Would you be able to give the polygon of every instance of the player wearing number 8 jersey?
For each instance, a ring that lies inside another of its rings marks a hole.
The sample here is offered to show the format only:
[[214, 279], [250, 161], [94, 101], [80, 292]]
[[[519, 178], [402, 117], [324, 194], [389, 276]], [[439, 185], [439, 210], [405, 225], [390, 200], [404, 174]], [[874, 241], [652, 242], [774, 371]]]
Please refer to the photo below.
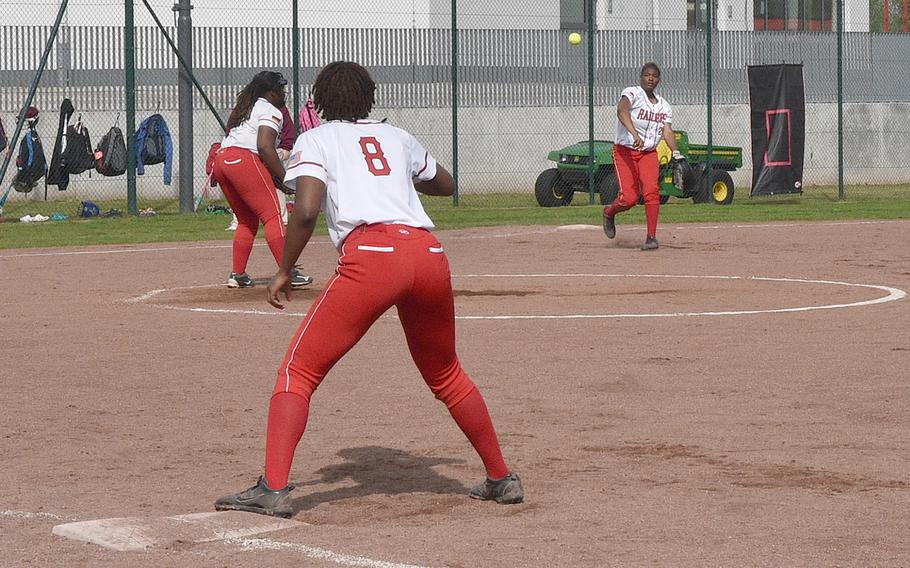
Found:
[[638, 202], [639, 196], [644, 198], [647, 234], [642, 250], [653, 250], [658, 248], [656, 233], [660, 205], [659, 184], [659, 161], [656, 149], [661, 140], [665, 140], [673, 154], [673, 160], [683, 159], [678, 151], [671, 125], [673, 120], [671, 105], [653, 91], [660, 82], [660, 70], [655, 63], [646, 63], [641, 69], [640, 86], [623, 89], [617, 108], [616, 137], [614, 147], [614, 164], [619, 187], [619, 194], [614, 202], [605, 208], [603, 214], [603, 228], [608, 238], [614, 238], [616, 233], [614, 216], [618, 213], [630, 209]]
[[327, 373], [385, 311], [395, 305], [413, 359], [427, 385], [447, 409], [480, 456], [486, 471], [486, 480], [470, 490], [471, 498], [516, 504], [524, 499], [520, 478], [507, 468], [483, 397], [463, 369], [455, 351], [454, 303], [448, 262], [442, 247], [430, 231], [433, 226], [416, 193], [447, 196], [454, 192], [454, 180], [413, 136], [401, 129], [367, 118], [373, 105], [375, 85], [366, 70], [356, 63], [334, 62], [322, 69], [313, 87], [314, 103], [326, 122], [297, 138], [284, 182], [297, 190], [281, 264], [268, 289], [268, 303], [283, 310], [280, 292], [290, 298], [292, 268], [312, 235], [320, 209], [324, 210], [331, 239], [340, 252], [337, 270], [313, 303], [293, 337], [279, 370], [269, 409], [264, 476], [248, 490], [217, 500], [216, 510], [238, 510], [278, 516], [292, 516], [288, 479], [294, 452], [306, 428], [311, 397]]
[[416, 139], [406, 131], [385, 123], [368, 119], [360, 119], [355, 121], [333, 120], [326, 121], [319, 127], [299, 137], [292, 151], [286, 179], [293, 183], [301, 176], [311, 176], [321, 180], [326, 187], [323, 209], [333, 244], [338, 248], [349, 233], [358, 225], [379, 223], [408, 225], [416, 228], [431, 229], [434, 225], [425, 212], [415, 190], [413, 181], [429, 181], [435, 176], [437, 168], [434, 160]]

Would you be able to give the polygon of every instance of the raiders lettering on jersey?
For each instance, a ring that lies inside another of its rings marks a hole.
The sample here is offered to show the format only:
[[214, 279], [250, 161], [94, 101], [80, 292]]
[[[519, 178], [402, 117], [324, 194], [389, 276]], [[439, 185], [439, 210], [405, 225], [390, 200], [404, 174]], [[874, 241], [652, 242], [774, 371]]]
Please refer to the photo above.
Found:
[[[636, 131], [643, 141], [642, 151], [655, 150], [663, 135], [664, 125], [672, 123], [672, 109], [669, 103], [659, 95], [655, 94], [657, 101], [652, 104], [643, 88], [635, 85], [622, 91], [622, 96], [628, 98], [631, 106], [630, 115]], [[615, 143], [633, 148], [634, 143], [634, 137], [617, 118]]]

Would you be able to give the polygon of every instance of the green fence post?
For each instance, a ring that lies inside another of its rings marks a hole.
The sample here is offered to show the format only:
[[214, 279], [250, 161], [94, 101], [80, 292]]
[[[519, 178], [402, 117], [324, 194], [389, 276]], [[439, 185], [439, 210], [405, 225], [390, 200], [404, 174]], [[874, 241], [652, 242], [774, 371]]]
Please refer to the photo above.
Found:
[[[5, 156], [0, 169], [0, 185], [4, 178], [18, 139], [26, 119], [26, 113], [32, 102], [45, 67], [52, 47], [69, 0], [62, 0], [55, 22], [48, 39], [36, 74], [33, 78], [26, 100], [17, 119], [17, 125], [13, 135], [9, 142], [9, 146], [5, 151]], [[8, 194], [9, 190], [4, 195]]]
[[589, 141], [588, 180], [589, 205], [593, 205], [595, 192], [594, 175], [596, 166], [594, 162], [594, 72], [595, 65], [594, 56], [594, 0], [587, 0], [586, 4], [587, 18], [588, 42], [588, 119]]
[[458, 182], [459, 178], [458, 155], [458, 49], [457, 26], [457, 0], [452, 0], [451, 9], [451, 31], [452, 39], [451, 43], [452, 55], [451, 63], [452, 91], [452, 125], [453, 131], [452, 148], [453, 161], [452, 165], [453, 171], [452, 173], [455, 184], [455, 188], [453, 196], [453, 206], [459, 206], [459, 187]]
[[127, 209], [129, 214], [134, 215], [138, 214], [136, 176], [136, 154], [135, 147], [136, 125], [135, 94], [135, 54], [134, 13], [133, 0], [125, 0], [124, 51], [125, 84], [126, 122], [127, 168]]
[[[194, 122], [193, 87], [190, 77], [192, 69], [185, 69], [178, 66], [178, 123], [179, 157], [178, 200], [180, 213], [186, 214], [195, 212], [194, 201], [194, 145], [193, 128]], [[172, 10], [178, 14], [177, 22], [178, 50], [182, 53], [185, 60], [192, 63], [193, 45], [193, 37], [191, 12], [193, 8], [190, 0], [177, 0]]]
[[713, 148], [713, 57], [712, 53], [713, 41], [713, 18], [712, 7], [713, 1], [706, 2], [706, 31], [707, 35], [706, 44], [707, 71], [706, 92], [706, 97], [707, 109], [706, 113], [707, 125], [707, 145], [705, 169], [706, 186], [705, 190], [709, 199], [713, 191], [712, 158]]
[[838, 94], [838, 199], [843, 200], [845, 196], [844, 181], [843, 126], [843, 27], [844, 5], [843, 0], [836, 0], [837, 4], [837, 72]]

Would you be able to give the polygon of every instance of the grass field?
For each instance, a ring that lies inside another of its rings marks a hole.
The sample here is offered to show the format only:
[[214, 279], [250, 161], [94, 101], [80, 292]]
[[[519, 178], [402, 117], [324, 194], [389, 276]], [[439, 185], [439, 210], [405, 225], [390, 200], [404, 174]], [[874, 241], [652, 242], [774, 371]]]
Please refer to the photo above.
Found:
[[[233, 234], [224, 230], [230, 221], [228, 216], [203, 214], [179, 215], [176, 200], [143, 201], [139, 204], [140, 208], [153, 207], [159, 214], [152, 217], [77, 218], [80, 201], [18, 202], [8, 203], [5, 212], [7, 222], [0, 226], [0, 249], [180, 241], [228, 240]], [[873, 188], [847, 187], [847, 198], [839, 201], [836, 187], [810, 187], [801, 195], [768, 197], [751, 199], [743, 194], [729, 206], [697, 205], [688, 200], [671, 199], [661, 210], [661, 223], [750, 222], [798, 220], [910, 219], [910, 186], [880, 186]], [[590, 206], [587, 194], [577, 193], [571, 206], [559, 208], [541, 208], [529, 193], [463, 195], [456, 208], [448, 198], [425, 198], [424, 202], [428, 213], [440, 229], [451, 229], [475, 226], [600, 224], [601, 206], [596, 202]], [[26, 224], [15, 222], [20, 215], [40, 213], [49, 216], [58, 210], [72, 217], [67, 221]], [[644, 207], [637, 207], [617, 218], [619, 224], [640, 224], [644, 222]], [[103, 211], [113, 207], [126, 211], [126, 200], [98, 200]], [[321, 221], [316, 233], [325, 234], [325, 224]]]

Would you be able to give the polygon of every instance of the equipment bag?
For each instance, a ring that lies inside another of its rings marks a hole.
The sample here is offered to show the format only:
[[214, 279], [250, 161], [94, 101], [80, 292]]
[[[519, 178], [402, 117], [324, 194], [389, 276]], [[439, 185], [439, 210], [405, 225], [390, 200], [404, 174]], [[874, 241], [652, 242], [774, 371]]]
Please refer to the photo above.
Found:
[[117, 126], [115, 121], [115, 125], [102, 137], [97, 146], [94, 153], [94, 163], [96, 171], [105, 176], [118, 176], [125, 173], [127, 164], [127, 151], [122, 131]]
[[3, 127], [2, 119], [0, 119], [0, 152], [4, 151], [8, 145], [8, 140], [7, 136]]
[[45, 180], [45, 188], [49, 185], [56, 185], [60, 191], [66, 190], [69, 182], [69, 174], [64, 167], [63, 156], [63, 151], [67, 144], [67, 127], [71, 116], [74, 110], [74, 107], [70, 99], [64, 98], [60, 107], [58, 128], [55, 139], [54, 145], [48, 170]]
[[218, 183], [214, 175], [214, 168], [215, 158], [221, 147], [221, 143], [213, 143], [210, 147], [205, 164], [205, 172], [209, 181], [210, 187], [215, 187]]
[[65, 170], [71, 174], [79, 174], [94, 168], [95, 163], [94, 154], [88, 131], [82, 121], [80, 116], [75, 125], [68, 126], [66, 137], [67, 142], [62, 154]]
[[100, 215], [100, 209], [98, 205], [93, 202], [89, 201], [82, 201], [79, 216], [85, 218], [96, 217]]
[[143, 164], [147, 166], [166, 162], [167, 154], [164, 136], [163, 117], [158, 114], [150, 116], [146, 123], [146, 133], [142, 147], [141, 158]]
[[310, 98], [301, 109], [299, 115], [300, 131], [305, 132], [320, 125], [320, 121], [313, 102]]
[[27, 193], [31, 191], [37, 183], [47, 172], [47, 164], [41, 140], [33, 126], [30, 126], [23, 138], [16, 162], [17, 168], [17, 173], [13, 181], [13, 185], [17, 192]]

